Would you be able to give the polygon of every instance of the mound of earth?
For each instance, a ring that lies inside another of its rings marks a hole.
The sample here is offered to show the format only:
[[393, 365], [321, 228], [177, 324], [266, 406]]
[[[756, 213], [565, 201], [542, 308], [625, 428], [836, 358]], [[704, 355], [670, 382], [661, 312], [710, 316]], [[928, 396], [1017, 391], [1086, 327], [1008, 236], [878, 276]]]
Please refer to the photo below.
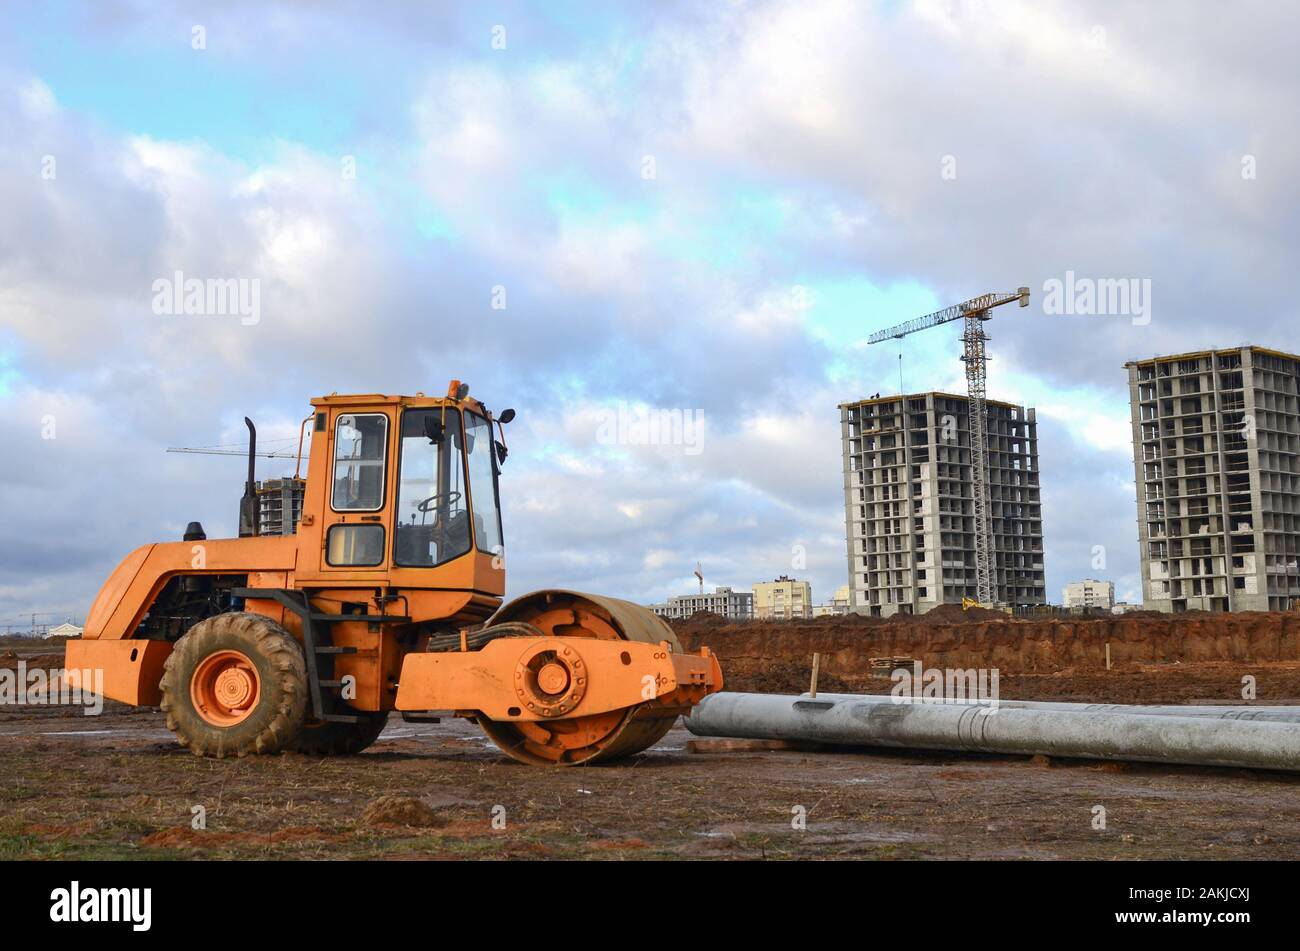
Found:
[[390, 794], [386, 794], [370, 802], [362, 812], [361, 819], [362, 823], [368, 826], [380, 826], [435, 827], [445, 825], [447, 820], [421, 799]]

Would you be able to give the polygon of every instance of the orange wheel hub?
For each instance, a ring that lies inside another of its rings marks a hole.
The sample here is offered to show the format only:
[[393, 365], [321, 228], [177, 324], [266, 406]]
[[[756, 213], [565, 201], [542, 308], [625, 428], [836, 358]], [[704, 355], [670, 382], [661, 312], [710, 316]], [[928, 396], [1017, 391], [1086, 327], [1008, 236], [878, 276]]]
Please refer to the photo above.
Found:
[[197, 712], [204, 721], [217, 727], [229, 727], [240, 723], [250, 715], [257, 704], [260, 693], [260, 679], [255, 667], [246, 655], [233, 649], [208, 655], [195, 669], [190, 682], [191, 699]]
[[568, 687], [570, 680], [567, 668], [560, 664], [554, 662], [545, 664], [537, 674], [538, 685], [546, 694], [553, 695], [562, 694]]
[[514, 677], [515, 693], [522, 706], [545, 717], [561, 717], [570, 713], [581, 701], [587, 689], [587, 674], [585, 662], [574, 646], [557, 641], [539, 641], [527, 648], [517, 662]]

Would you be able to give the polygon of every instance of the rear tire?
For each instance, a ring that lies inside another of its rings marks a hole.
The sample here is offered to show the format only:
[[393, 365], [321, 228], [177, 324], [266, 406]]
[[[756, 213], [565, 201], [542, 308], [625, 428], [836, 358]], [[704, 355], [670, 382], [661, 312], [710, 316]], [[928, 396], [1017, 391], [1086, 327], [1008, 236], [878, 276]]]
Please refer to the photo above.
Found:
[[302, 647], [282, 626], [259, 614], [234, 612], [215, 616], [195, 625], [178, 641], [167, 660], [161, 683], [162, 703], [168, 727], [193, 754], [215, 758], [276, 753], [288, 746], [302, 730], [307, 702], [307, 673]]
[[357, 754], [375, 742], [387, 723], [388, 712], [370, 713], [349, 710], [348, 712], [361, 718], [358, 723], [325, 722], [318, 724], [306, 724], [288, 748], [302, 754], [320, 756]]

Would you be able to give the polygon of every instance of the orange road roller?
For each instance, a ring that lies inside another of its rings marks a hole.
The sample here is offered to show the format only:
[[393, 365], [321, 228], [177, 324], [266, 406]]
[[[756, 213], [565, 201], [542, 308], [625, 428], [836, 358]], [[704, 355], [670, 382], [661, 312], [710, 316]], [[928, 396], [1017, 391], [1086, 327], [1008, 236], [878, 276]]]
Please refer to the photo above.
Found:
[[104, 696], [133, 705], [160, 706], [180, 743], [199, 755], [220, 758], [291, 750], [311, 754], [355, 754], [375, 741], [393, 709], [414, 721], [456, 716], [472, 719], [507, 755], [530, 765], [577, 765], [630, 755], [650, 747], [699, 700], [723, 686], [720, 664], [708, 648], [685, 654], [670, 627], [648, 609], [624, 600], [565, 590], [536, 591], [504, 605], [505, 571], [498, 484], [512, 409], [495, 417], [455, 379], [444, 397], [363, 395], [318, 397], [299, 434], [299, 472], [307, 427], [312, 427], [306, 477], [259, 486], [254, 477], [256, 430], [249, 420], [248, 478], [240, 511], [240, 538], [208, 540], [200, 524], [191, 522], [181, 541], [147, 544], [128, 555], [107, 580], [90, 609], [82, 637], [66, 647], [70, 680], [80, 671], [102, 671]]

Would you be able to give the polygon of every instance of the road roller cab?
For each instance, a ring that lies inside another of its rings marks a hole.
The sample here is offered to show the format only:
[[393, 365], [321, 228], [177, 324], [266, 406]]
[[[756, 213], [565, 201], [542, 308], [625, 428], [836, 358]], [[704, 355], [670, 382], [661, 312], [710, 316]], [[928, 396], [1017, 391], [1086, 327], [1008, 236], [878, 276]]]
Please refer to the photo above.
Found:
[[392, 710], [425, 720], [448, 714], [472, 718], [508, 754], [527, 763], [566, 765], [626, 755], [651, 745], [703, 696], [721, 688], [721, 670], [708, 649], [685, 655], [665, 621], [627, 601], [564, 590], [535, 591], [504, 606], [505, 562], [498, 479], [507, 454], [505, 428], [514, 411], [495, 416], [455, 380], [444, 397], [332, 396], [315, 399], [299, 440], [311, 429], [300, 519], [283, 518], [288, 534], [264, 535], [254, 474], [255, 432], [250, 421], [249, 471], [238, 539], [210, 540], [195, 522], [182, 541], [147, 545], [126, 556], [93, 603], [81, 640], [68, 643], [69, 670], [102, 670], [105, 695], [125, 703], [161, 706], [180, 742], [201, 755], [220, 757], [291, 749], [311, 753], [355, 753], [375, 740]]

